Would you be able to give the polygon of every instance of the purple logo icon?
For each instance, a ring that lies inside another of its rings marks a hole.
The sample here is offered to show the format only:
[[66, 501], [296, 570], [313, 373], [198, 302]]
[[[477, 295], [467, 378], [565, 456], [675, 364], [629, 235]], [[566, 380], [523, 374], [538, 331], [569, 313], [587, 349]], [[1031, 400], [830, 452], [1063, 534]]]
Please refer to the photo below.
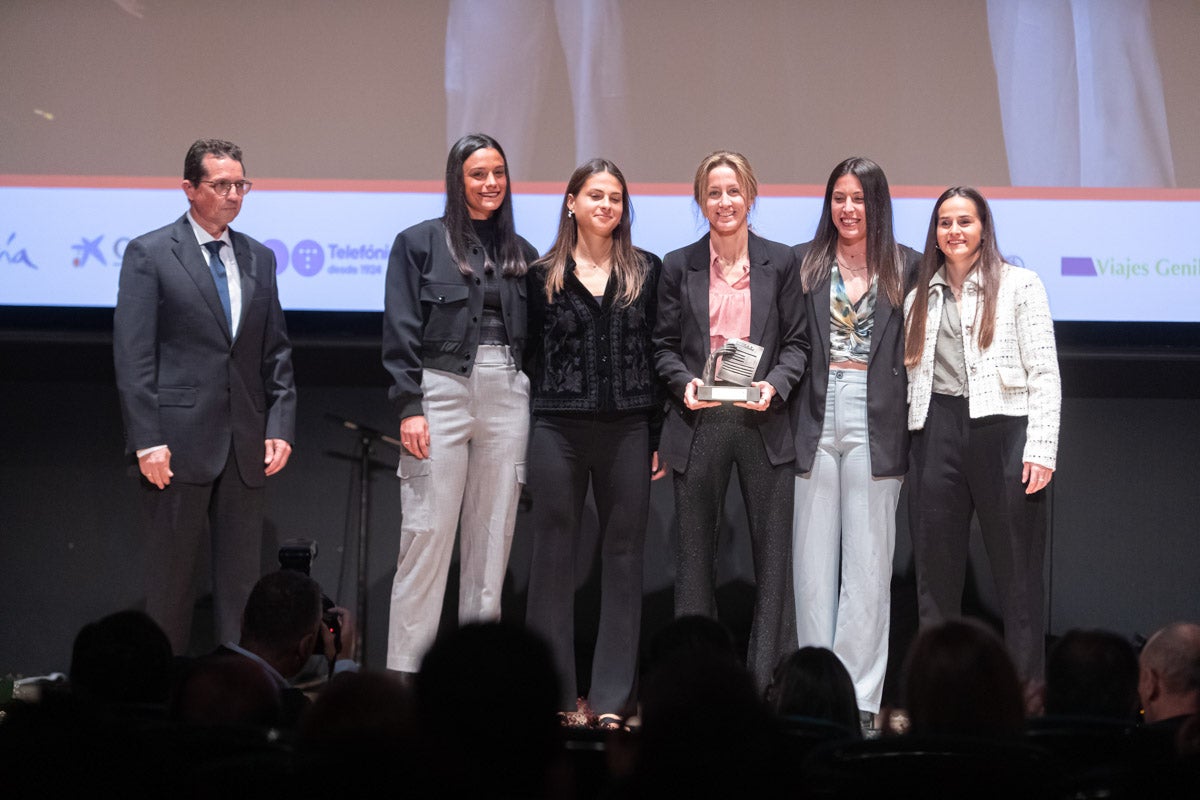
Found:
[[1063, 257], [1061, 260], [1061, 274], [1064, 276], [1096, 276], [1097, 273], [1093, 259], [1089, 257]]
[[313, 240], [303, 240], [296, 245], [291, 254], [293, 267], [301, 276], [310, 277], [318, 273], [323, 267], [325, 256], [323, 248]]
[[289, 251], [286, 245], [282, 241], [275, 239], [271, 239], [263, 242], [264, 245], [272, 251], [276, 259], [276, 274], [282, 274], [286, 269], [289, 262]]
[[101, 243], [104, 235], [100, 235], [91, 240], [81, 236], [81, 243], [70, 246], [80, 254], [72, 260], [75, 267], [82, 267], [86, 265], [91, 258], [93, 258], [103, 265], [107, 264], [106, 260], [101, 250]]

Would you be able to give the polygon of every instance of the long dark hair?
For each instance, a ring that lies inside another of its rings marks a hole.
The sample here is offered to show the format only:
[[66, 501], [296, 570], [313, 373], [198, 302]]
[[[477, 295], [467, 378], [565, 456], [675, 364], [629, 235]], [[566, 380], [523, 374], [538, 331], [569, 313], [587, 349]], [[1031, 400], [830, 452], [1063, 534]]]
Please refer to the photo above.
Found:
[[912, 646], [906, 662], [905, 699], [911, 719], [912, 733], [920, 735], [963, 735], [1013, 737], [1018, 736], [1024, 722], [1023, 695], [1018, 675], [1002, 642], [990, 631], [978, 623], [965, 619], [949, 621], [922, 631]]
[[633, 247], [631, 237], [633, 210], [625, 178], [615, 163], [605, 159], [595, 158], [584, 163], [571, 174], [563, 199], [557, 235], [551, 249], [534, 264], [545, 271], [546, 301], [552, 303], [556, 294], [561, 291], [564, 283], [567, 262], [571, 258], [578, 241], [577, 223], [573, 215], [568, 215], [567, 200], [568, 196], [578, 196], [589, 178], [597, 174], [608, 173], [618, 181], [622, 192], [622, 213], [620, 221], [612, 233], [611, 266], [617, 289], [617, 302], [625, 306], [631, 305], [640, 294], [648, 268], [646, 261]]
[[877, 279], [877, 285], [885, 294], [894, 307], [899, 307], [903, 301], [902, 262], [894, 236], [892, 203], [887, 179], [882, 169], [876, 162], [862, 156], [854, 156], [844, 160], [833, 169], [827, 182], [822, 209], [815, 236], [801, 265], [801, 278], [804, 291], [810, 291], [830, 274], [830, 266], [836, 256], [836, 247], [839, 235], [832, 218], [832, 193], [837, 180], [846, 175], [854, 175], [862, 185], [867, 229], [866, 262], [869, 274]]
[[774, 713], [781, 716], [799, 716], [825, 720], [841, 725], [856, 735], [860, 733], [858, 708], [853, 681], [841, 660], [827, 648], [809, 646], [801, 648], [780, 661], [776, 667], [766, 693], [767, 704]]
[[995, 330], [995, 315], [998, 299], [1000, 278], [1004, 260], [997, 245], [992, 214], [986, 200], [979, 191], [971, 187], [955, 186], [944, 191], [935, 202], [927, 234], [924, 253], [918, 273], [916, 294], [907, 322], [905, 341], [905, 366], [916, 366], [920, 361], [923, 353], [928, 312], [928, 283], [945, 263], [945, 256], [937, 245], [937, 231], [940, 208], [951, 197], [963, 197], [973, 202], [981, 225], [981, 239], [974, 269], [978, 270], [983, 302], [977, 307], [975, 323], [979, 332], [978, 341], [980, 350], [988, 348], [992, 342]]
[[[447, 245], [462, 274], [471, 275], [473, 271], [467, 259], [471, 246], [481, 244], [472, 225], [466, 200], [463, 171], [464, 163], [471, 154], [480, 149], [494, 149], [499, 153], [507, 168], [507, 160], [499, 143], [493, 137], [480, 133], [472, 133], [462, 137], [451, 147], [447, 160], [445, 177], [446, 185], [446, 202], [443, 220], [446, 230]], [[526, 273], [527, 265], [514, 227], [511, 196], [512, 186], [509, 176], [503, 200], [492, 216], [496, 221], [496, 254], [501, 274], [506, 277], [519, 277]]]

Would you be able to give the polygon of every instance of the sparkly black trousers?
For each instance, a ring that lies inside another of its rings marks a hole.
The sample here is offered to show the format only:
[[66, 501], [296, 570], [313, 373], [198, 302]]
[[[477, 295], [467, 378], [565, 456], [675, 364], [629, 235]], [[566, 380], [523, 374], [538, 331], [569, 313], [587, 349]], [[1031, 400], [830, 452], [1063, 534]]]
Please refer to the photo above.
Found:
[[731, 406], [703, 409], [693, 437], [687, 471], [674, 474], [675, 505], [679, 531], [676, 559], [675, 616], [698, 614], [716, 617], [715, 589], [718, 536], [723, 516], [723, 504], [732, 470], [736, 465], [747, 515], [756, 587], [756, 593], [746, 662], [760, 690], [766, 688], [777, 661], [795, 648], [794, 604], [791, 579], [791, 554], [794, 470], [792, 462], [781, 465], [771, 465], [760, 434], [750, 415], [760, 413]]

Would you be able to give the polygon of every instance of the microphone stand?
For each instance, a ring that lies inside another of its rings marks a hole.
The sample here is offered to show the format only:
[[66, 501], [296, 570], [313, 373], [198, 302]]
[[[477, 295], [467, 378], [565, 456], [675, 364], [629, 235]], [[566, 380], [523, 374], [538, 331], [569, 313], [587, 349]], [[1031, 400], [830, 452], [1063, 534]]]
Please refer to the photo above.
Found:
[[370, 485], [369, 476], [372, 442], [379, 441], [400, 449], [402, 445], [400, 441], [369, 426], [326, 412], [325, 418], [357, 434], [359, 454], [359, 510], [357, 576], [357, 597], [356, 612], [361, 666], [367, 666], [368, 559], [369, 525], [369, 497]]

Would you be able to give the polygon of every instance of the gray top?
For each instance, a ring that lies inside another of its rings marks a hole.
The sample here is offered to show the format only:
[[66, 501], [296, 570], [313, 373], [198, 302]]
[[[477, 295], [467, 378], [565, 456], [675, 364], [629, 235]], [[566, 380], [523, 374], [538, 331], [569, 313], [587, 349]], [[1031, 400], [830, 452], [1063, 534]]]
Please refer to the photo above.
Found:
[[935, 348], [932, 391], [938, 394], [962, 397], [968, 397], [967, 376], [959, 306], [953, 295], [953, 291], [946, 280], [943, 267], [931, 281], [931, 286], [939, 286], [943, 292], [944, 299]]

